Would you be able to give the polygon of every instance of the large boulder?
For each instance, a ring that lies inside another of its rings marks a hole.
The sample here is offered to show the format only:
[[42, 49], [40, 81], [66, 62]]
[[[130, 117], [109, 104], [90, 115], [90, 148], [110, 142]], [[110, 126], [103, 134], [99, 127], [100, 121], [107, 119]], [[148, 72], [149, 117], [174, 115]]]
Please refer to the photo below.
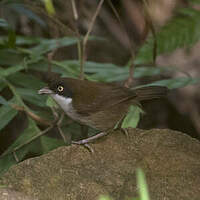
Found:
[[118, 131], [112, 133], [97, 141], [91, 145], [95, 152], [92, 154], [87, 149], [82, 146], [75, 145], [62, 147], [42, 156], [26, 160], [11, 168], [0, 180], [0, 185], [7, 185], [10, 190], [21, 192], [33, 198], [44, 200], [95, 200], [101, 195], [107, 195], [111, 197], [115, 200], [125, 200], [138, 196], [138, 191], [135, 174], [137, 167], [142, 168], [146, 175], [151, 199], [154, 200], [200, 200], [200, 143], [196, 140], [183, 133], [166, 129], [162, 130], [156, 129], [146, 131], [137, 129], [129, 129], [129, 135], [128, 137]]

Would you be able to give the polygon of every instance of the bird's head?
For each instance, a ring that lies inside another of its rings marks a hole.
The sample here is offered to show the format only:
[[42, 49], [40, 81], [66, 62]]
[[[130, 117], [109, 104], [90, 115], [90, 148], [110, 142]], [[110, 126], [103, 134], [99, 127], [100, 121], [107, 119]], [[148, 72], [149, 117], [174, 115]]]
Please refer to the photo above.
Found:
[[73, 95], [71, 90], [70, 90], [68, 85], [64, 79], [61, 79], [57, 80], [52, 80], [48, 85], [48, 86], [43, 88], [38, 91], [38, 94], [44, 94], [49, 95], [62, 107], [67, 105], [72, 102], [72, 97]]

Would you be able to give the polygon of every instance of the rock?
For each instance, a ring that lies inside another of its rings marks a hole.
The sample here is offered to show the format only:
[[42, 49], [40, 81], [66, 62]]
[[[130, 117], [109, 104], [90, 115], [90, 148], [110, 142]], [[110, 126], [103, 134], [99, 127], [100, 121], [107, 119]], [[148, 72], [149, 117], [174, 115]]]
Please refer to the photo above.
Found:
[[5, 188], [0, 188], [0, 200], [39, 200], [35, 198], [28, 197], [22, 193], [18, 192]]
[[129, 138], [120, 132], [114, 132], [92, 144], [95, 153], [91, 154], [85, 147], [73, 145], [65, 147], [61, 147], [42, 156], [26, 160], [11, 168], [0, 180], [0, 185], [7, 185], [12, 189], [41, 200], [85, 200], [95, 200], [101, 195], [107, 195], [111, 197], [115, 200], [126, 200], [134, 197], [138, 197], [138, 192], [135, 175], [135, 172], [138, 167], [142, 168], [146, 175], [151, 199], [154, 200], [186, 200], [190, 199], [195, 200], [200, 200], [200, 143], [196, 140], [182, 133], [170, 130], [163, 130], [155, 129], [146, 131], [137, 129], [129, 129]]

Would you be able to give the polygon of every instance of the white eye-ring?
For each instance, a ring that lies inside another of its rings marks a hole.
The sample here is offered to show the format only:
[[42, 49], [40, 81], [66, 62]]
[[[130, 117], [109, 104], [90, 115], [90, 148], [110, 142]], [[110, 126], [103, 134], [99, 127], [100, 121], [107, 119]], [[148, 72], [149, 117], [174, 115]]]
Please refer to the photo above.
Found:
[[61, 92], [64, 90], [64, 87], [62, 86], [58, 86], [57, 89], [60, 93]]

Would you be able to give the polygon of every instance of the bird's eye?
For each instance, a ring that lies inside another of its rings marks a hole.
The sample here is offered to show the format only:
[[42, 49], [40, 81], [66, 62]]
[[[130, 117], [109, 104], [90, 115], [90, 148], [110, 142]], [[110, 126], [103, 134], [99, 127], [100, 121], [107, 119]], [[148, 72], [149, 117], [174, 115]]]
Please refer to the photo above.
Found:
[[60, 93], [61, 92], [64, 90], [64, 87], [62, 86], [58, 86], [57, 89]]

